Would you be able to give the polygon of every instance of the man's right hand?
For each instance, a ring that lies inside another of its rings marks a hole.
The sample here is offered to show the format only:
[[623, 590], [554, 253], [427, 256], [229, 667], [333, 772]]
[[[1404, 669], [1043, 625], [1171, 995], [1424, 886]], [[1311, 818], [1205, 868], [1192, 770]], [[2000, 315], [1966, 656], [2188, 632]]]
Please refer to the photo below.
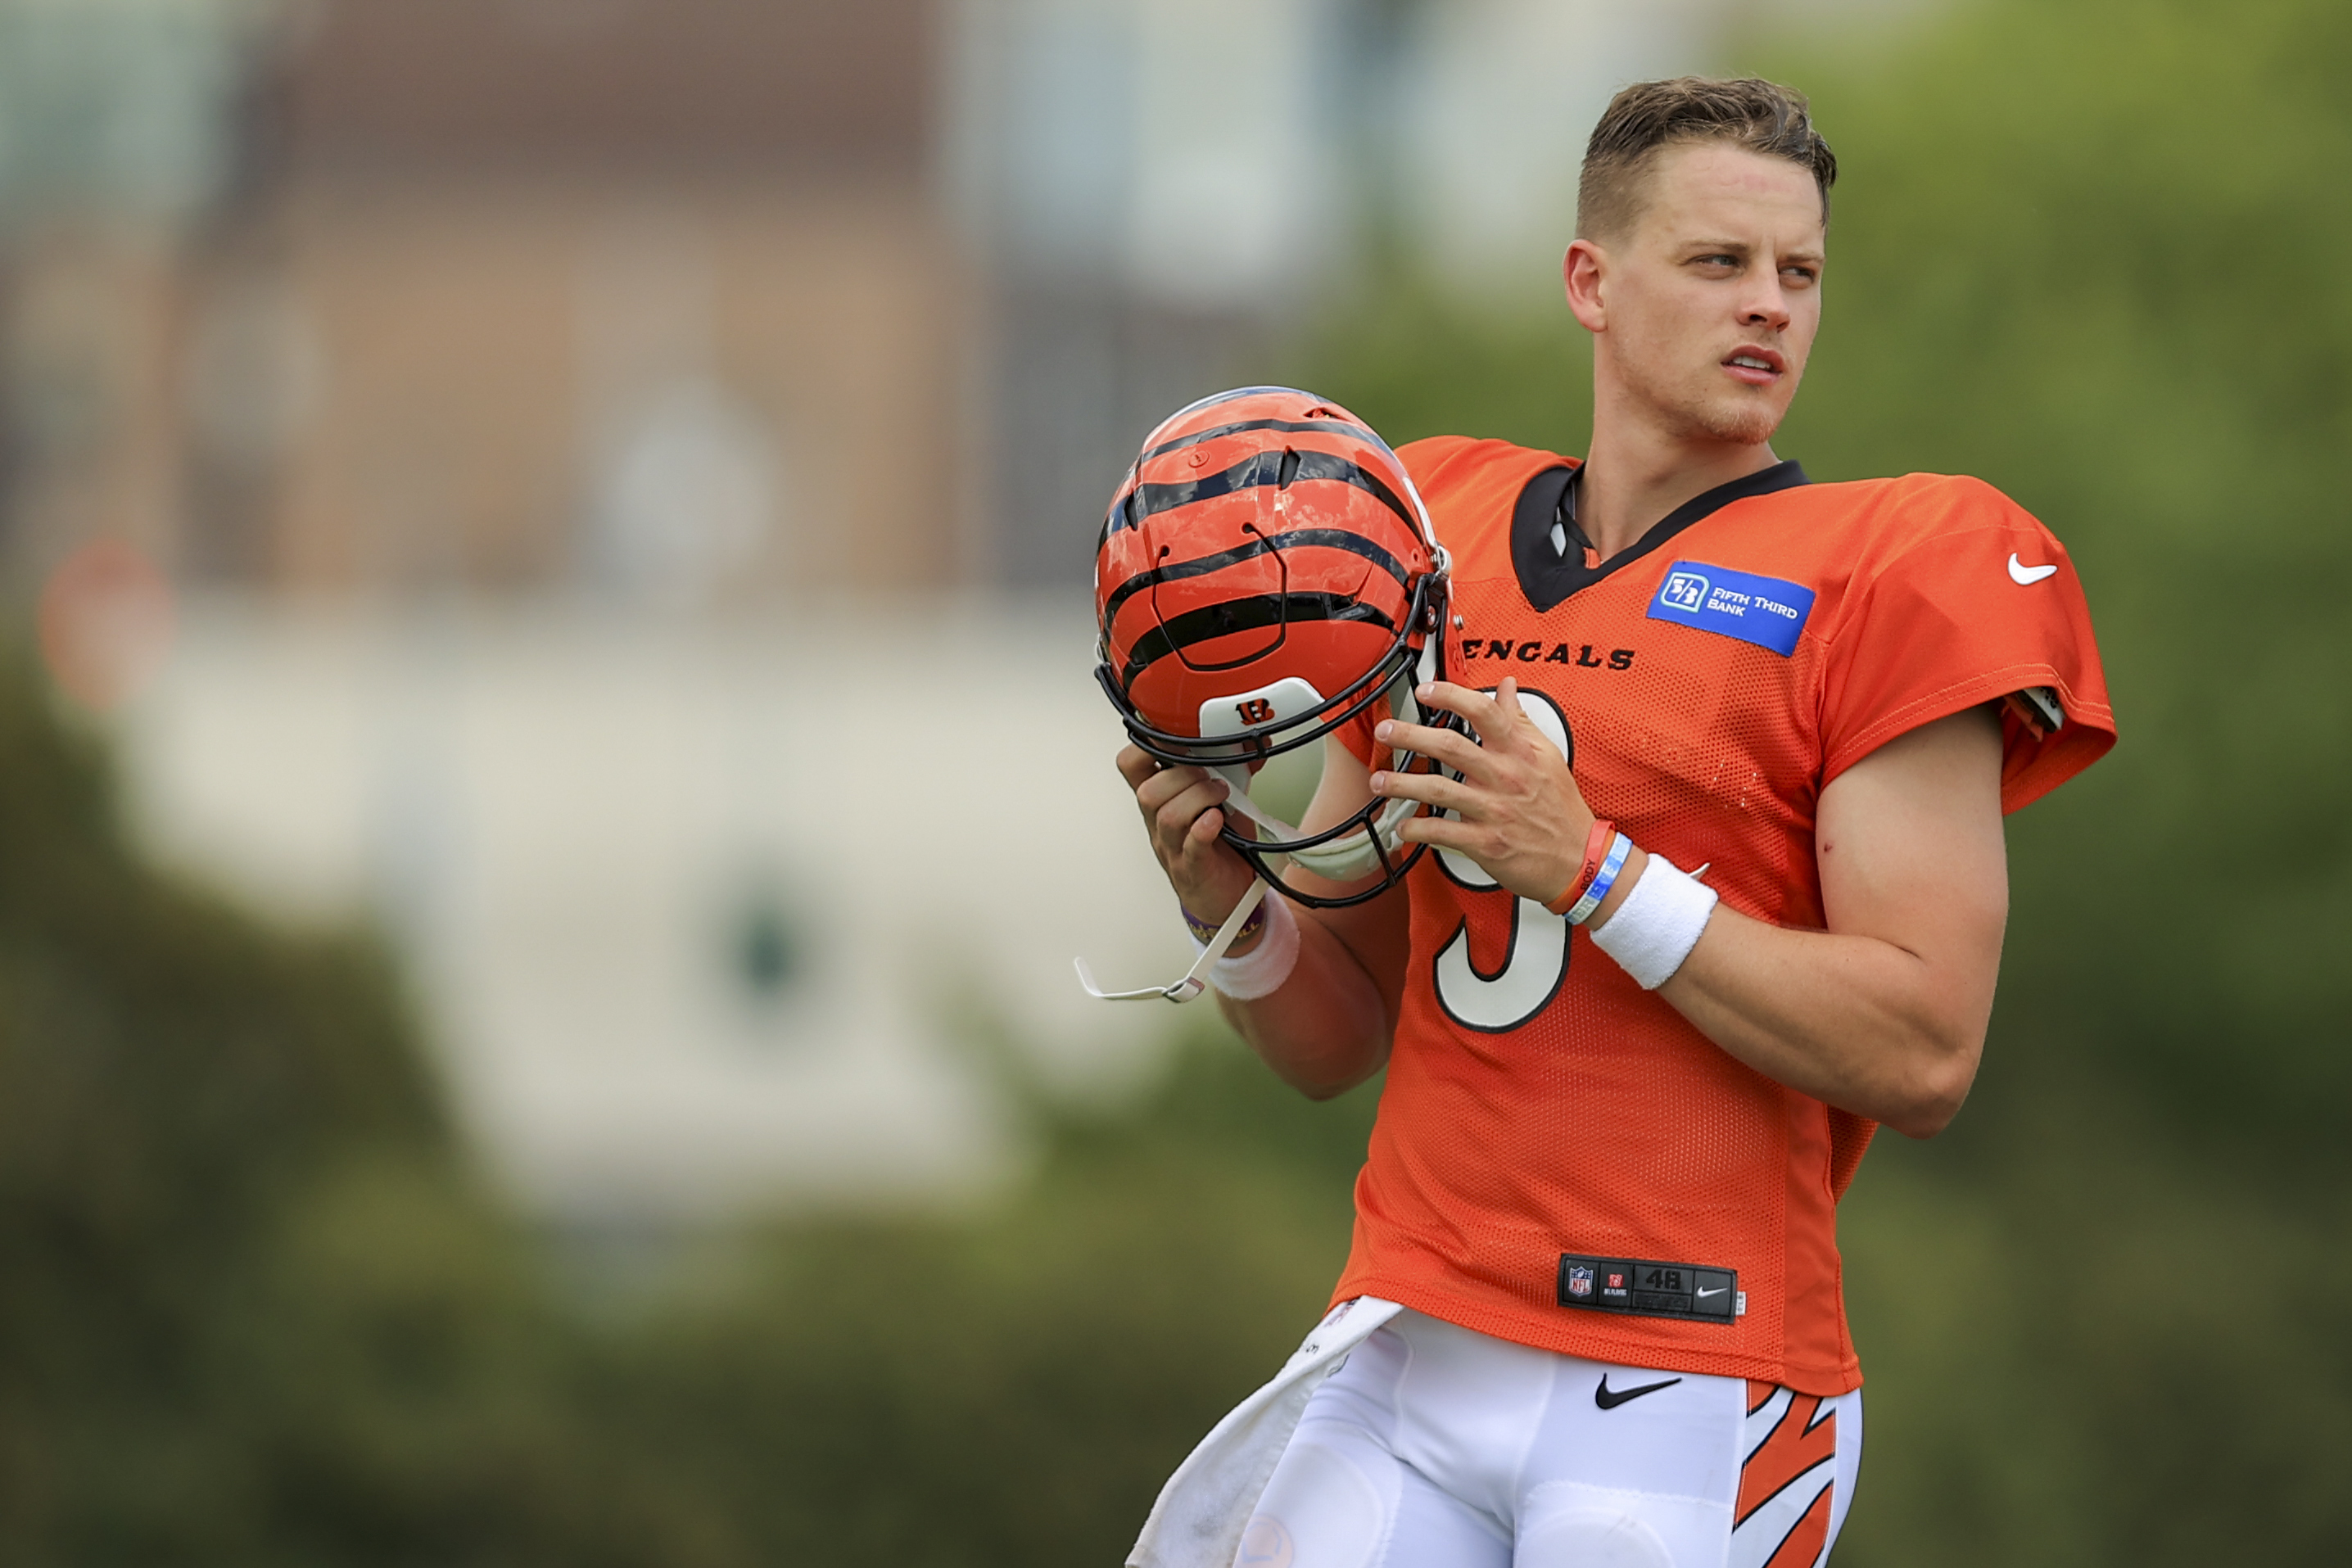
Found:
[[1222, 779], [1201, 767], [1164, 765], [1131, 743], [1118, 753], [1118, 768], [1134, 792], [1155, 854], [1181, 904], [1196, 918], [1214, 925], [1222, 923], [1246, 892], [1255, 875], [1247, 862], [1219, 838], [1225, 821], [1222, 806], [1231, 789]]
[[[1329, 1096], [1366, 1079], [1387, 1060], [1408, 951], [1408, 899], [1401, 888], [1356, 907], [1297, 910], [1301, 945], [1291, 979], [1269, 996], [1244, 1003], [1219, 997], [1221, 1008], [1234, 1026], [1284, 1079], [1316, 1099]], [[1118, 754], [1119, 771], [1132, 788], [1157, 856], [1181, 903], [1198, 920], [1222, 924], [1249, 887], [1254, 873], [1246, 862], [1220, 839], [1230, 787], [1203, 767], [1163, 765], [1131, 744]], [[1342, 821], [1371, 800], [1367, 767], [1335, 738], [1326, 738], [1323, 778], [1300, 825], [1309, 834]], [[1294, 868], [1286, 880], [1328, 896], [1349, 891]], [[1236, 956], [1262, 938], [1234, 947]]]

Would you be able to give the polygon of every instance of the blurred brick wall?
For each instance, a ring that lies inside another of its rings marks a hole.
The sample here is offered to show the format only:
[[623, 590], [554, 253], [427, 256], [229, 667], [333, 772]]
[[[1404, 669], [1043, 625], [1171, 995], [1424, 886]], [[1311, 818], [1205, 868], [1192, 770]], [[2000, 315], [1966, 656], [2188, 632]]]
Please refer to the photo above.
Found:
[[180, 343], [189, 394], [180, 563], [199, 578], [294, 591], [449, 586], [511, 591], [587, 580], [693, 603], [953, 582], [966, 556], [952, 477], [965, 291], [929, 172], [936, 67], [928, 0], [330, 0], [255, 80], [238, 181], [188, 262]]

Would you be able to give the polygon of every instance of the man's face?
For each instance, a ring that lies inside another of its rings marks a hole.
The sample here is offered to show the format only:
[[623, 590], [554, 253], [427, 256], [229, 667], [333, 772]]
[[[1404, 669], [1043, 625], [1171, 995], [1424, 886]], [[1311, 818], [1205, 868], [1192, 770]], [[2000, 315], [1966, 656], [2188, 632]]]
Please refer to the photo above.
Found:
[[1822, 204], [1811, 173], [1793, 162], [1719, 142], [1667, 148], [1648, 170], [1643, 207], [1629, 231], [1601, 244], [1597, 284], [1599, 345], [1623, 393], [1650, 410], [1679, 438], [1755, 445], [1769, 440], [1793, 398], [1818, 327], [1825, 237]]

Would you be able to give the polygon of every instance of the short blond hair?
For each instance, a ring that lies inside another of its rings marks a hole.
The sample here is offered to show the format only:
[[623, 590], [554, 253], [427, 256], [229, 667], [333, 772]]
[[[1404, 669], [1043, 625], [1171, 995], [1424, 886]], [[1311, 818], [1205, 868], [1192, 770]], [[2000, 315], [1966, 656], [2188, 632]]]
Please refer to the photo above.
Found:
[[1811, 172], [1821, 194], [1824, 225], [1837, 170], [1835, 155], [1811, 124], [1807, 99], [1801, 92], [1764, 79], [1685, 77], [1629, 86], [1615, 96], [1592, 132], [1582, 166], [1578, 199], [1577, 235], [1594, 239], [1623, 233], [1640, 216], [1646, 174], [1661, 151], [1675, 145], [1719, 141], [1795, 163]]

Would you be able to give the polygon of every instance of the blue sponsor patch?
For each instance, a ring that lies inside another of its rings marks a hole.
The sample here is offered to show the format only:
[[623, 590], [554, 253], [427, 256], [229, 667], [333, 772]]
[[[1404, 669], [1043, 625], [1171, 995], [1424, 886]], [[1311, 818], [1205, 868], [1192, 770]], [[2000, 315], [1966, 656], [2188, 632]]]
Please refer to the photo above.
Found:
[[1816, 599], [1813, 591], [1789, 581], [1694, 561], [1677, 561], [1672, 565], [1647, 611], [1647, 619], [1681, 623], [1767, 648], [1785, 657], [1792, 653]]

